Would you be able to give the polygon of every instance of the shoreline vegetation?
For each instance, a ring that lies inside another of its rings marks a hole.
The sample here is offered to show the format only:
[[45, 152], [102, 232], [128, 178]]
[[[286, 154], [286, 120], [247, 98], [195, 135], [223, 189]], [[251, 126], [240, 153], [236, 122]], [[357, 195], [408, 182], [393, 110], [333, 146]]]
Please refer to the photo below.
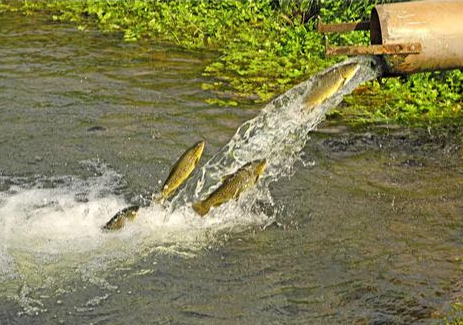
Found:
[[[56, 0], [14, 1], [0, 0], [0, 15], [15, 11], [25, 15], [41, 14], [53, 21], [74, 24], [79, 31], [96, 28], [104, 32], [119, 32], [125, 41], [134, 42], [143, 39], [170, 43], [187, 50], [198, 51], [214, 51], [218, 53], [217, 58], [206, 67], [203, 73], [212, 81], [203, 85], [203, 89], [212, 93], [209, 103], [214, 105], [237, 106], [241, 104], [264, 103], [325, 68], [346, 58], [344, 57], [325, 58], [323, 36], [316, 32], [316, 16], [320, 15], [325, 23], [367, 20], [371, 10], [377, 3], [394, 2], [383, 0], [302, 0], [298, 1], [280, 0], [241, 1], [235, 0], [145, 0], [127, 0], [123, 1], [105, 0]], [[463, 73], [460, 69], [444, 72], [422, 73], [400, 78], [389, 78], [365, 83], [345, 99], [339, 108], [330, 114], [329, 119], [353, 125], [390, 124], [423, 127], [450, 127], [456, 134], [462, 134], [459, 126], [463, 119]], [[367, 32], [328, 35], [330, 44], [339, 45], [368, 44], [369, 36]], [[454, 304], [450, 317], [444, 318], [445, 325], [463, 325], [463, 303], [459, 301]]]
[[[26, 15], [39, 13], [49, 16], [50, 20], [75, 24], [82, 32], [95, 26], [103, 32], [120, 32], [125, 41], [132, 42], [142, 39], [171, 43], [187, 50], [218, 52], [217, 59], [206, 67], [203, 74], [212, 80], [202, 85], [203, 89], [211, 92], [210, 104], [229, 106], [267, 102], [317, 72], [346, 58], [344, 57], [324, 57], [324, 37], [316, 31], [317, 15], [321, 16], [324, 22], [341, 22], [366, 20], [375, 4], [394, 1], [310, 0], [293, 1], [285, 0], [239, 1], [231, 0], [185, 0], [181, 1], [141, 0], [114, 1], [108, 0], [64, 0], [10, 1], [0, 0], [0, 12], [18, 11]], [[356, 125], [380, 123], [401, 124], [411, 126], [436, 126], [460, 123], [463, 119], [463, 73], [460, 69], [444, 72], [422, 73], [400, 78], [386, 78], [366, 83], [358, 88], [352, 95], [347, 96], [339, 108], [330, 113], [329, 119], [339, 119], [346, 123]], [[338, 45], [369, 44], [368, 32], [349, 33], [329, 35], [329, 42]]]

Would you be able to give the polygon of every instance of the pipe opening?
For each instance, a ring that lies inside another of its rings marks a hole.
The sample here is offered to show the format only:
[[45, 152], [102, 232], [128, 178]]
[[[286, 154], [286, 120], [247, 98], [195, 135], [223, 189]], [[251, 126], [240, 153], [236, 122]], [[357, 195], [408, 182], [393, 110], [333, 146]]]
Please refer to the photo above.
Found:
[[381, 26], [378, 13], [376, 9], [376, 7], [374, 7], [371, 13], [370, 22], [370, 41], [372, 45], [379, 45], [383, 44], [382, 39]]

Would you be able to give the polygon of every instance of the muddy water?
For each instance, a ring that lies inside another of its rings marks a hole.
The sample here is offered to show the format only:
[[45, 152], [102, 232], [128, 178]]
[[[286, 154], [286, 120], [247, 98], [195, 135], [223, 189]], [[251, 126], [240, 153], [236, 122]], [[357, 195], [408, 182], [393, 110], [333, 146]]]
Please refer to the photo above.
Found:
[[72, 26], [51, 24], [40, 18], [0, 15], [0, 151], [0, 268], [0, 324], [138, 323], [143, 324], [434, 324], [458, 293], [455, 285], [461, 276], [462, 200], [463, 177], [457, 140], [420, 131], [390, 130], [351, 132], [338, 126], [313, 133], [291, 175], [269, 186], [275, 204], [262, 206], [259, 214], [231, 214], [203, 222], [172, 215], [166, 223], [164, 212], [155, 207], [143, 211], [135, 224], [119, 234], [105, 237], [97, 227], [122, 206], [142, 201], [141, 197], [158, 188], [177, 156], [195, 140], [203, 139], [207, 142], [206, 159], [223, 146], [242, 123], [257, 114], [258, 109], [212, 107], [203, 103], [210, 94], [201, 90], [202, 70], [214, 54], [185, 52], [165, 45], [123, 43], [117, 35], [75, 31]]

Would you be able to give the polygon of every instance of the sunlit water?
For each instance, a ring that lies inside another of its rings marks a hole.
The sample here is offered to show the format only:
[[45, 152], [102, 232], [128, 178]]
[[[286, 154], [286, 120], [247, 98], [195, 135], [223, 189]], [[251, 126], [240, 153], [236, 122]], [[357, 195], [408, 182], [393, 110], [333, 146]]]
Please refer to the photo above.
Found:
[[[261, 109], [215, 107], [204, 104], [204, 99], [214, 95], [201, 90], [202, 70], [214, 54], [182, 52], [174, 48], [152, 44], [126, 44], [116, 35], [77, 31], [71, 26], [49, 24], [37, 18], [6, 15], [0, 17], [0, 155], [0, 324], [87, 323], [192, 324], [256, 324], [433, 323], [447, 302], [459, 295], [455, 285], [460, 276], [462, 191], [460, 160], [452, 144], [425, 134], [408, 134], [400, 130], [380, 135], [347, 133], [329, 136], [311, 132], [331, 106], [336, 105], [361, 82], [378, 76], [371, 58], [358, 59], [362, 68], [337, 94], [308, 114], [302, 112], [301, 101], [310, 91], [314, 78], [302, 83]], [[154, 205], [140, 209], [136, 221], [116, 234], [102, 234], [99, 227], [126, 205], [145, 203], [143, 198], [159, 188], [173, 162], [187, 147], [201, 138], [207, 142], [202, 167], [167, 209]], [[267, 157], [269, 165], [258, 186], [235, 201], [213, 210], [205, 219], [198, 218], [190, 208], [191, 201], [203, 196], [220, 183], [219, 179], [247, 161]]]

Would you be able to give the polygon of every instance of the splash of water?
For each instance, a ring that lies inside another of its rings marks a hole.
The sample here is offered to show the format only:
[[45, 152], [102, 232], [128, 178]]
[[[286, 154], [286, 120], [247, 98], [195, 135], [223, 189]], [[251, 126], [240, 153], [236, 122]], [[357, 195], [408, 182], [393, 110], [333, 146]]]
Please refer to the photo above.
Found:
[[[271, 216], [254, 209], [256, 201], [273, 202], [268, 189], [268, 184], [292, 173], [292, 168], [309, 137], [308, 133], [322, 120], [328, 109], [337, 105], [343, 97], [363, 82], [378, 77], [379, 67], [372, 57], [351, 59], [334, 66], [298, 85], [274, 100], [263, 109], [259, 115], [243, 124], [232, 138], [186, 185], [173, 200], [170, 209], [165, 210], [155, 204], [139, 210], [136, 222], [130, 224], [121, 231], [113, 234], [103, 234], [99, 229], [115, 212], [127, 206], [127, 201], [115, 194], [122, 177], [103, 164], [90, 163], [90, 167], [96, 170], [96, 176], [83, 180], [72, 177], [60, 177], [45, 179], [38, 179], [32, 184], [11, 178], [0, 179], [0, 185], [8, 183], [6, 190], [0, 192], [0, 285], [3, 289], [0, 295], [16, 300], [29, 315], [46, 309], [33, 291], [41, 290], [58, 293], [67, 292], [66, 285], [74, 277], [108, 291], [116, 290], [117, 286], [108, 282], [99, 274], [117, 264], [126, 264], [154, 251], [160, 254], [174, 254], [185, 257], [194, 256], [195, 252], [209, 244], [216, 234], [224, 230], [239, 231], [255, 224], [266, 224]], [[248, 161], [267, 158], [267, 167], [258, 187], [243, 194], [238, 202], [232, 201], [211, 211], [206, 218], [199, 218], [190, 207], [191, 202], [204, 197], [218, 186], [223, 175], [230, 174]], [[304, 111], [304, 102], [313, 92], [319, 78], [332, 72], [339, 67], [356, 62], [359, 68], [353, 77], [326, 100], [309, 111]]]
[[[350, 93], [363, 82], [377, 78], [380, 74], [380, 65], [375, 57], [356, 57], [335, 65], [301, 83], [275, 99], [264, 108], [259, 115], [243, 124], [236, 132], [229, 142], [203, 166], [199, 173], [188, 181], [186, 186], [176, 197], [172, 203], [173, 209], [181, 207], [203, 198], [219, 186], [223, 176], [235, 172], [240, 166], [257, 159], [267, 159], [266, 171], [260, 180], [261, 188], [267, 188], [270, 182], [274, 182], [283, 177], [290, 175], [293, 165], [297, 161], [299, 153], [303, 148], [309, 138], [309, 132], [315, 128], [322, 120], [329, 109], [338, 105], [346, 94]], [[316, 92], [317, 81], [334, 72], [338, 68], [357, 63], [358, 69], [352, 77], [323, 102], [306, 111], [304, 101]], [[267, 198], [272, 199], [267, 194]]]
[[261, 224], [266, 216], [262, 214], [254, 214], [237, 208], [231, 216], [231, 211], [220, 218], [201, 219], [191, 211], [177, 211], [170, 213], [158, 205], [140, 208], [136, 221], [127, 225], [122, 231], [114, 233], [102, 233], [100, 227], [116, 212], [129, 204], [123, 198], [113, 193], [121, 186], [121, 176], [104, 164], [93, 162], [86, 162], [87, 167], [95, 170], [95, 176], [84, 180], [69, 176], [64, 177], [38, 178], [33, 181], [18, 178], [1, 177], [0, 184], [8, 189], [0, 192], [0, 266], [0, 297], [16, 301], [24, 314], [33, 315], [46, 311], [47, 307], [40, 296], [66, 295], [74, 290], [71, 284], [76, 281], [81, 281], [108, 294], [117, 290], [117, 284], [108, 282], [105, 277], [105, 271], [131, 265], [143, 257], [153, 253], [160, 255], [173, 255], [185, 258], [191, 257], [217, 239], [215, 233], [232, 228], [242, 229], [254, 223]]

